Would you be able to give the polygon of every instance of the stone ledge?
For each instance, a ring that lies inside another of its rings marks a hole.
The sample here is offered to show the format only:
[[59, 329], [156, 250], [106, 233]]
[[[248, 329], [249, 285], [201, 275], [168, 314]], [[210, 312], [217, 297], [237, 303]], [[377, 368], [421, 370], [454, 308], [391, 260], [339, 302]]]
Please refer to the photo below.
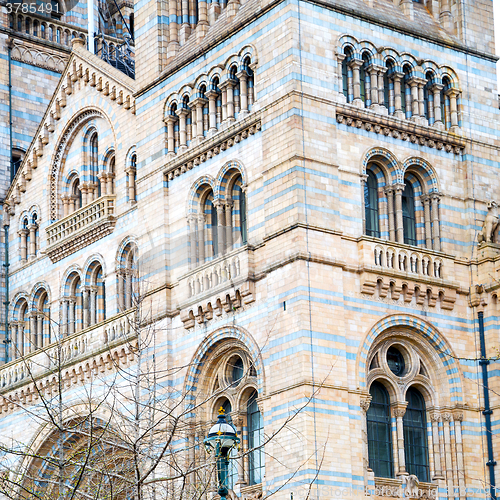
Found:
[[465, 139], [454, 134], [444, 131], [440, 131], [431, 127], [421, 125], [405, 120], [400, 120], [394, 117], [381, 115], [373, 111], [358, 108], [351, 105], [336, 103], [336, 115], [338, 123], [390, 137], [417, 144], [421, 146], [425, 146], [457, 155], [463, 154], [465, 149]]

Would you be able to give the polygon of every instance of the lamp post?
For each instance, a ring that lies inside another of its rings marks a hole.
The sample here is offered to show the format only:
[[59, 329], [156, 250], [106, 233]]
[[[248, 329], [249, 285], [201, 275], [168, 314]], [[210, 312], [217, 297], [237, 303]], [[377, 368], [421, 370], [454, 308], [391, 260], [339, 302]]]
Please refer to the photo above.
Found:
[[221, 500], [225, 500], [229, 492], [227, 486], [229, 463], [229, 457], [230, 453], [235, 447], [239, 447], [240, 440], [237, 436], [236, 430], [231, 424], [227, 422], [224, 409], [220, 407], [217, 423], [213, 425], [204, 441], [205, 449], [209, 455], [214, 450], [217, 463], [218, 480], [219, 486], [218, 493]]

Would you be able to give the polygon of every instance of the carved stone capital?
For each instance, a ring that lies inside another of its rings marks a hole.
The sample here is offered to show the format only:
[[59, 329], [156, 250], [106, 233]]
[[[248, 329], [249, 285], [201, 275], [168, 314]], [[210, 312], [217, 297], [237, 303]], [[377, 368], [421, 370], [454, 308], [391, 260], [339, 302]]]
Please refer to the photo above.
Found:
[[441, 420], [441, 416], [439, 412], [431, 412], [429, 415], [431, 422], [438, 422]]
[[406, 410], [408, 403], [406, 402], [399, 402], [392, 405], [392, 410], [394, 417], [399, 418], [403, 418], [406, 412]]
[[360, 400], [360, 406], [363, 412], [366, 413], [367, 413], [368, 410], [371, 403], [372, 396], [362, 396]]

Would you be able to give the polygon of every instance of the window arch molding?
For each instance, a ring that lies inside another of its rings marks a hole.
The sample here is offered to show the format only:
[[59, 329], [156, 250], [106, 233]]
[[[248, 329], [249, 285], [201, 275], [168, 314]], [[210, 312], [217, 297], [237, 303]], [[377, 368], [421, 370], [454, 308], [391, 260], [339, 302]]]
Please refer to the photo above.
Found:
[[[189, 400], [191, 404], [203, 403], [195, 416], [208, 425], [215, 420], [218, 408], [228, 400], [231, 406], [231, 419], [242, 439], [243, 453], [235, 457], [236, 467], [232, 467], [230, 474], [233, 485], [237, 480], [243, 484], [252, 485], [262, 478], [262, 456], [256, 460], [249, 458], [255, 452], [263, 453], [259, 445], [263, 442], [263, 406], [261, 397], [264, 393], [262, 378], [262, 360], [253, 339], [242, 328], [226, 327], [213, 333], [203, 341], [189, 366], [185, 384], [192, 396]], [[248, 431], [248, 406], [256, 395], [258, 404], [257, 416], [260, 415], [260, 423], [254, 431]], [[257, 439], [256, 447], [249, 449], [249, 443], [257, 434], [262, 437]], [[251, 464], [258, 464], [258, 470], [253, 473], [249, 468]], [[191, 376], [195, 376], [198, 382], [193, 388]], [[257, 432], [254, 437], [249, 435], [253, 432]]]

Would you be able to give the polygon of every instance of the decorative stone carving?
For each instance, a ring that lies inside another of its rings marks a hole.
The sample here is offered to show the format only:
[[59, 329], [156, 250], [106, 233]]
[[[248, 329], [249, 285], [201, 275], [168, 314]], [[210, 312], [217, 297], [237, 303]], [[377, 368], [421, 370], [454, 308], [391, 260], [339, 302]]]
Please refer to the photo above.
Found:
[[484, 221], [482, 231], [478, 235], [478, 243], [496, 243], [497, 235], [497, 230], [499, 226], [498, 207], [497, 202], [491, 201], [488, 205], [488, 212]]
[[405, 496], [412, 498], [419, 498], [419, 483], [418, 479], [416, 475], [402, 475], [402, 483], [406, 485], [405, 492]]

